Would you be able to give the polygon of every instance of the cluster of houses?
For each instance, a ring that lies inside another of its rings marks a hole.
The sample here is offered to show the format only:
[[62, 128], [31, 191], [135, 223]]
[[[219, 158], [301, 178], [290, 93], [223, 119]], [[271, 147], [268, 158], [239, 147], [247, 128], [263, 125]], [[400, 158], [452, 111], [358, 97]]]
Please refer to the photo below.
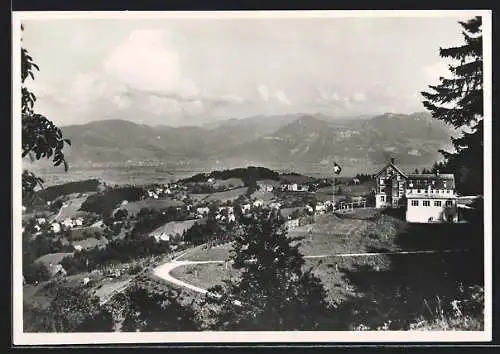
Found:
[[260, 190], [264, 191], [271, 192], [278, 189], [282, 191], [302, 192], [309, 191], [309, 186], [305, 184], [289, 183], [282, 184], [278, 181], [270, 180], [261, 180], [256, 183]]
[[160, 199], [160, 198], [169, 196], [172, 194], [172, 190], [168, 186], [154, 188], [146, 190], [145, 198], [154, 199]]
[[[50, 228], [52, 232], [56, 233], [60, 233], [63, 229], [72, 228], [76, 227], [83, 226], [83, 218], [80, 217], [76, 218], [65, 218], [62, 222], [54, 221], [50, 223]], [[43, 226], [48, 224], [48, 220], [44, 217], [38, 217], [35, 224], [34, 228], [36, 233], [40, 233]]]
[[292, 184], [282, 184], [280, 187], [282, 191], [303, 192], [305, 192], [309, 191], [309, 186], [307, 185], [303, 185], [294, 183]]
[[143, 198], [148, 199], [158, 199], [165, 198], [171, 196], [177, 192], [181, 190], [186, 190], [187, 188], [178, 184], [174, 183], [172, 184], [165, 184], [162, 186], [151, 188], [146, 190]]

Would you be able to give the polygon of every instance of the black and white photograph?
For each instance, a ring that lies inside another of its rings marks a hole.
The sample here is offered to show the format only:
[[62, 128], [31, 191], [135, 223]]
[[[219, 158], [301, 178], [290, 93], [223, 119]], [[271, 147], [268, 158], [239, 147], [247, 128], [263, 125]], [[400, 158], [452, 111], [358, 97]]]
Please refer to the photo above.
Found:
[[13, 12], [13, 286], [13, 343], [25, 345], [57, 344], [253, 342], [482, 342], [492, 340], [491, 94], [491, 10], [407, 11], [73, 12]]

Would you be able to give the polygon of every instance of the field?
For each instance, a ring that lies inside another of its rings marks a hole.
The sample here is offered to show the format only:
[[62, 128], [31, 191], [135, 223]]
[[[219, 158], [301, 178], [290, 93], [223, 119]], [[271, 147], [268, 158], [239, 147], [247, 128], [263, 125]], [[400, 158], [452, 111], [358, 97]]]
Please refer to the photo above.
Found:
[[231, 247], [230, 243], [213, 247], [200, 247], [195, 249], [191, 252], [179, 258], [179, 260], [200, 261], [220, 260], [222, 261], [228, 259], [230, 255]]
[[182, 279], [187, 282], [205, 289], [217, 284], [221, 284], [223, 280], [238, 276], [240, 272], [230, 266], [226, 269], [224, 264], [220, 263], [212, 263], [210, 264], [202, 264], [181, 266], [175, 269], [171, 272], [171, 275], [176, 278]]
[[155, 210], [159, 210], [170, 207], [180, 207], [184, 206], [184, 203], [180, 201], [172, 199], [148, 199], [146, 200], [142, 200], [133, 202], [129, 202], [128, 204], [121, 206], [115, 209], [114, 213], [120, 209], [124, 209], [128, 211], [129, 215], [136, 215], [141, 209], [146, 208]]
[[76, 227], [71, 229], [70, 232], [70, 236], [68, 237], [68, 241], [75, 241], [87, 239], [87, 238], [96, 236], [96, 234], [100, 235], [102, 232], [102, 228], [95, 226], [90, 226], [86, 227]]
[[83, 194], [79, 197], [76, 197], [76, 195], [69, 196], [68, 200], [64, 202], [63, 206], [60, 210], [54, 217], [54, 221], [63, 221], [68, 218], [71, 219], [79, 216], [79, 210], [84, 201], [86, 200], [89, 194]]
[[199, 220], [184, 220], [186, 221], [170, 222], [169, 222], [161, 226], [150, 233], [150, 236], [157, 235], [158, 235], [164, 232], [168, 235], [174, 236], [178, 234], [182, 235], [184, 231], [188, 230], [191, 227]]
[[[335, 197], [339, 196], [350, 196], [352, 197], [365, 195], [375, 188], [375, 181], [369, 181], [358, 185], [352, 185], [344, 184], [336, 185], [335, 190]], [[321, 188], [316, 192], [322, 194], [329, 195], [331, 201], [332, 190], [332, 186], [325, 187]], [[338, 188], [340, 188], [340, 193], [338, 192]]]
[[99, 238], [99, 239], [92, 237], [90, 237], [85, 239], [71, 242], [72, 246], [80, 246], [84, 249], [91, 249], [97, 246], [100, 247], [105, 246], [108, 242], [108, 240], [104, 238]]
[[255, 192], [251, 194], [251, 197], [256, 199], [261, 200], [266, 203], [268, 203], [276, 199], [276, 197], [274, 193], [272, 192], [261, 190], [256, 190]]
[[[328, 214], [317, 217], [315, 224], [295, 230], [289, 235], [305, 237], [299, 249], [306, 257], [305, 269], [311, 269], [320, 278], [327, 292], [329, 302], [338, 309], [339, 329], [351, 330], [364, 326], [369, 329], [385, 328], [408, 329], [416, 323], [426, 323], [430, 326], [449, 326], [460, 329], [477, 329], [482, 327], [482, 317], [478, 302], [472, 299], [480, 293], [482, 284], [482, 244], [473, 225], [432, 225], [426, 224], [418, 225], [408, 224], [394, 217], [372, 209], [366, 209], [345, 217]], [[203, 288], [207, 288], [220, 283], [224, 279], [237, 277], [240, 272], [222, 264], [197, 264], [178, 267], [171, 272], [174, 277]], [[181, 260], [225, 260], [229, 257], [231, 246], [227, 244], [212, 248], [199, 248], [185, 255]], [[462, 309], [475, 314], [472, 320], [458, 324], [453, 321], [439, 324], [435, 319], [442, 319], [444, 315], [439, 315], [440, 308], [446, 314], [452, 314], [454, 300], [461, 300]], [[387, 253], [362, 256], [359, 253]], [[398, 251], [410, 251], [399, 255]]]
[[35, 260], [35, 262], [39, 262], [43, 264], [47, 268], [51, 265], [49, 264], [56, 265], [63, 260], [61, 259], [63, 259], [68, 256], [72, 256], [73, 253], [50, 253], [52, 254], [47, 254], [40, 257]]
[[204, 200], [205, 201], [219, 201], [223, 202], [236, 200], [238, 197], [244, 195], [247, 191], [248, 187], [244, 187], [242, 188], [238, 188], [226, 191], [213, 193], [207, 196]]

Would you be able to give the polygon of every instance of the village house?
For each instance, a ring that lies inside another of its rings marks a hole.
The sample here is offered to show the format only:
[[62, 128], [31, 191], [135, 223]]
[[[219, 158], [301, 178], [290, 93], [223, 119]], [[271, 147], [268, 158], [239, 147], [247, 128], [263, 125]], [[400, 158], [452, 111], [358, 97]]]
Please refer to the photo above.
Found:
[[272, 209], [280, 209], [281, 207], [281, 203], [277, 202], [273, 202], [269, 204], [269, 207]]
[[74, 221], [74, 225], [77, 226], [83, 226], [83, 218], [80, 217], [80, 218], [75, 219]]
[[309, 186], [307, 185], [300, 185], [296, 183], [292, 183], [294, 184], [285, 184], [281, 185], [281, 190], [284, 191], [290, 191], [294, 192], [301, 191], [307, 191], [309, 190]]
[[64, 227], [69, 228], [67, 227], [72, 228], [74, 225], [73, 220], [69, 218], [66, 218], [62, 223]]
[[36, 221], [38, 225], [42, 225], [46, 223], [46, 218], [40, 217], [42, 218], [37, 218]]
[[251, 205], [249, 204], [245, 204], [241, 205], [242, 214], [243, 213], [248, 213], [250, 211], [251, 207]]
[[458, 222], [457, 203], [457, 196], [455, 192], [455, 183], [453, 174], [441, 174], [438, 172], [434, 174], [406, 174], [394, 164], [394, 159], [391, 159], [390, 163], [375, 175], [376, 181], [376, 208], [394, 207], [406, 207], [406, 221], [418, 223], [440, 222], [447, 221], [454, 222]]
[[170, 241], [170, 235], [164, 232], [159, 233], [161, 234], [154, 234], [153, 236], [157, 242], [162, 241]]
[[201, 207], [197, 208], [197, 217], [200, 218], [204, 217], [204, 216], [208, 215], [209, 211], [209, 208], [207, 207]]
[[56, 222], [55, 222], [51, 224], [51, 229], [55, 234], [56, 232], [56, 234], [61, 232], [61, 227], [60, 223]]
[[316, 215], [323, 214], [326, 212], [326, 205], [324, 203], [320, 202], [318, 202], [315, 207], [315, 213]]
[[291, 230], [298, 228], [300, 225], [299, 219], [293, 219], [291, 220], [287, 220], [285, 223], [285, 228], [290, 231]]
[[256, 200], [253, 202], [253, 206], [256, 207], [262, 207], [264, 204], [265, 203], [261, 200]]
[[268, 192], [272, 192], [275, 188], [279, 186], [279, 182], [277, 181], [267, 179], [265, 180], [261, 180], [256, 182], [260, 190], [266, 191]]

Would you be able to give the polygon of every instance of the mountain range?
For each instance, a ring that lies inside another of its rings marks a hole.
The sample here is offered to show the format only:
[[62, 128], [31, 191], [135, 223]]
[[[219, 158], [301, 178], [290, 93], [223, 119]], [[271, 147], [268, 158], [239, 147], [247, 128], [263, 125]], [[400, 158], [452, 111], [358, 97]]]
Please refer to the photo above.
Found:
[[401, 114], [387, 113], [379, 116], [344, 119], [337, 119], [319, 114], [314, 115], [298, 114], [292, 115], [258, 116], [241, 119], [233, 119], [197, 126], [174, 127], [142, 125], [123, 120], [103, 120], [80, 125], [62, 126], [63, 135], [72, 141], [72, 146], [66, 149], [67, 159], [72, 166], [94, 164], [120, 164], [153, 161], [180, 164], [201, 162], [211, 164], [242, 165], [246, 164], [296, 166], [327, 165], [334, 160], [353, 165], [380, 164], [395, 156], [402, 164], [415, 165], [429, 165], [440, 158], [439, 149], [450, 146], [450, 136], [455, 133], [448, 126], [425, 113]]

